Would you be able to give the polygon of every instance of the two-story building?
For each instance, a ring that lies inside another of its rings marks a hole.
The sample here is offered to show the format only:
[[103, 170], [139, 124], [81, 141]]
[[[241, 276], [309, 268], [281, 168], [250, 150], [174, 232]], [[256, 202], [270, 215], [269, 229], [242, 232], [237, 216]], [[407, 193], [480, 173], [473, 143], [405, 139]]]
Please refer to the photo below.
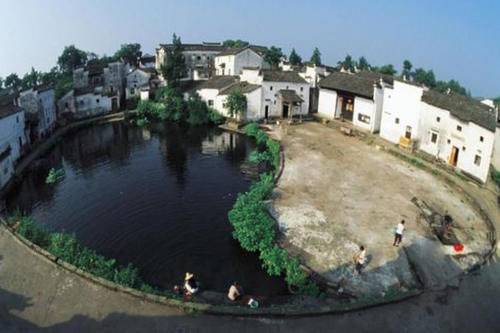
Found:
[[[185, 57], [186, 70], [185, 77], [181, 80], [205, 80], [212, 76], [214, 72], [214, 57], [221, 52], [225, 50], [221, 43], [212, 43], [204, 42], [200, 44], [182, 44], [184, 59]], [[167, 52], [173, 48], [174, 44], [160, 44], [156, 51], [156, 55], [155, 59], [156, 63], [156, 70], [160, 73], [161, 68], [165, 63]]]
[[148, 99], [160, 85], [160, 81], [158, 77], [154, 68], [136, 68], [128, 73], [126, 77], [126, 84], [125, 93], [126, 99], [128, 99], [136, 97], [140, 97], [140, 99]]
[[214, 57], [215, 69], [215, 75], [241, 75], [243, 68], [270, 69], [270, 65], [265, 61], [263, 56], [267, 48], [260, 46], [248, 46], [241, 48], [230, 48], [218, 54]]
[[14, 173], [16, 164], [19, 158], [24, 153], [25, 148], [28, 144], [25, 133], [25, 127], [24, 110], [18, 106], [15, 94], [12, 94], [7, 91], [0, 91], [0, 189], [6, 185], [12, 177]]
[[57, 117], [55, 99], [55, 90], [50, 86], [41, 86], [43, 87], [33, 88], [20, 92], [18, 100], [18, 104], [24, 109], [28, 125], [30, 141], [34, 142], [45, 137], [49, 136], [54, 129], [56, 124]]

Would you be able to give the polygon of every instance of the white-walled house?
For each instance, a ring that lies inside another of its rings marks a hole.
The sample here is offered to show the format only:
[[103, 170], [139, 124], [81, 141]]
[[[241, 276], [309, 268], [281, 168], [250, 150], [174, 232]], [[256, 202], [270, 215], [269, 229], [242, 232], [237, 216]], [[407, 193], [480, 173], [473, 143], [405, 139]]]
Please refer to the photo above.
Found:
[[421, 100], [424, 90], [424, 88], [409, 82], [394, 80], [392, 87], [386, 86], [384, 90], [383, 101], [383, 109], [380, 127], [380, 136], [388, 141], [406, 146], [409, 146], [411, 140], [418, 138], [421, 106]]
[[322, 80], [318, 83], [319, 89], [318, 115], [330, 119], [334, 119], [338, 118], [352, 122], [355, 126], [374, 133], [380, 131], [380, 125], [382, 110], [384, 106], [384, 86], [389, 85], [393, 83], [392, 78], [385, 76], [367, 72], [357, 73], [334, 72]]
[[24, 152], [25, 148], [28, 144], [24, 130], [25, 122], [23, 109], [17, 105], [15, 96], [11, 94], [4, 94], [5, 92], [0, 91], [0, 189], [6, 185], [14, 174], [14, 168], [17, 161]]
[[445, 94], [430, 90], [423, 93], [422, 98], [420, 117], [419, 142], [419, 148], [452, 166], [484, 182], [487, 180], [495, 141], [496, 119], [494, 110], [483, 104], [467, 97], [455, 94]]
[[492, 159], [492, 164], [495, 169], [500, 171], [500, 122], [497, 122], [497, 127], [495, 133], [495, 141]]
[[75, 102], [73, 118], [80, 119], [118, 111], [120, 104], [117, 92], [113, 93], [104, 93], [101, 88], [85, 87], [87, 88], [75, 89], [74, 92], [74, 104]]
[[264, 61], [263, 55], [266, 49], [265, 47], [257, 46], [248, 46], [241, 48], [232, 48], [224, 51], [218, 54], [214, 57], [215, 73], [217, 75], [241, 75], [243, 68], [269, 69], [270, 65]]
[[245, 82], [238, 82], [226, 88], [221, 90], [216, 101], [216, 109], [221, 111], [222, 115], [229, 118], [229, 112], [226, 106], [227, 97], [230, 93], [235, 91], [243, 93], [245, 95], [247, 102], [247, 109], [245, 114], [241, 118], [247, 121], [256, 121], [261, 119], [265, 116], [262, 113], [262, 88], [260, 85], [252, 84]]
[[126, 99], [128, 99], [141, 96], [142, 92], [148, 91], [148, 95], [160, 86], [160, 82], [157, 77], [155, 68], [136, 68], [127, 74], [126, 79], [126, 84], [125, 93]]
[[309, 114], [310, 86], [296, 71], [283, 71], [263, 70], [244, 68], [240, 77], [240, 81], [261, 86], [262, 102], [260, 114], [260, 119], [266, 119], [270, 117], [286, 118], [301, 115], [305, 115]]
[[[201, 44], [182, 44], [186, 67], [186, 76], [181, 80], [202, 80], [207, 79], [212, 76], [214, 69], [214, 57], [221, 52], [225, 50], [221, 43], [212, 43], [204, 42]], [[167, 51], [173, 48], [173, 44], [160, 44], [156, 50], [155, 65], [157, 71], [160, 71], [162, 64], [163, 66], [166, 59]]]
[[20, 106], [24, 109], [30, 124], [30, 131], [31, 141], [33, 141], [46, 137], [54, 130], [57, 118], [55, 99], [55, 92], [53, 88], [49, 86], [42, 86], [44, 87], [33, 88], [20, 92], [18, 100]]

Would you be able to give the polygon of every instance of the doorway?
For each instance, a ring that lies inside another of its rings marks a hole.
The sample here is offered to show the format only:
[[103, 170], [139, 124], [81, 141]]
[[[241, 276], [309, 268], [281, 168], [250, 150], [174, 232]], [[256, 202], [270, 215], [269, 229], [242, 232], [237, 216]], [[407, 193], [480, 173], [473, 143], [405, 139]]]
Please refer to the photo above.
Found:
[[284, 118], [288, 118], [289, 112], [289, 106], [288, 104], [284, 104], [283, 107], [283, 112], [282, 117]]
[[411, 133], [412, 129], [411, 126], [406, 126], [405, 137], [410, 140], [411, 138]]
[[269, 113], [269, 105], [266, 105], [265, 108], [265, 119], [268, 119]]
[[452, 149], [449, 161], [450, 165], [455, 166], [453, 167], [457, 166], [459, 151], [460, 151], [459, 148], [454, 146]]
[[112, 112], [116, 112], [118, 108], [117, 103], [117, 98], [113, 98], [112, 101]]
[[339, 95], [337, 103], [338, 106], [340, 106], [340, 114], [342, 119], [351, 121], [353, 120], [354, 108], [354, 96], [350, 95]]

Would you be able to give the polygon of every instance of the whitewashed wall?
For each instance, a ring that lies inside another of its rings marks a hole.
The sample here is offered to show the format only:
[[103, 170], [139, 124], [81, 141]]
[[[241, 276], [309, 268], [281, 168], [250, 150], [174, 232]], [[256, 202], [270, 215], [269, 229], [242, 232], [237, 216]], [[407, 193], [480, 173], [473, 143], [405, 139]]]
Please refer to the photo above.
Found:
[[324, 89], [320, 89], [319, 96], [318, 110], [318, 114], [329, 119], [335, 119], [335, 114], [337, 99], [337, 92], [333, 90]]
[[500, 129], [498, 126], [496, 129], [495, 138], [494, 149], [492, 159], [492, 163], [495, 168], [495, 169], [500, 171]]
[[307, 115], [309, 111], [309, 92], [310, 94], [309, 84], [305, 83], [276, 82], [275, 82], [265, 81], [262, 84], [263, 99], [262, 108], [262, 114], [264, 114], [265, 106], [269, 106], [269, 116], [276, 117], [282, 117], [282, 110], [279, 108], [280, 104], [278, 101], [279, 97], [275, 95], [277, 95], [280, 90], [284, 89], [295, 90], [296, 94], [304, 101], [301, 106], [300, 110], [294, 111], [294, 115], [299, 113], [299, 112], [303, 115]]
[[0, 161], [0, 189], [8, 182], [14, 173], [14, 165], [19, 158], [21, 153], [21, 144], [24, 145], [28, 143], [24, 134], [24, 110], [0, 119], [0, 154], [3, 152], [10, 146], [10, 153], [7, 157]]
[[112, 108], [112, 97], [103, 96], [98, 94], [89, 93], [75, 97], [76, 109], [76, 113], [74, 117], [81, 118], [99, 115], [111, 112]]
[[[396, 81], [395, 80], [393, 89], [389, 88], [384, 89], [383, 111], [381, 119], [380, 134], [381, 137], [393, 143], [398, 143], [400, 137], [405, 135], [407, 125], [412, 127], [412, 138], [416, 138], [419, 131], [419, 117], [421, 101], [421, 97], [423, 92], [422, 88]], [[400, 120], [397, 123], [396, 119]]]

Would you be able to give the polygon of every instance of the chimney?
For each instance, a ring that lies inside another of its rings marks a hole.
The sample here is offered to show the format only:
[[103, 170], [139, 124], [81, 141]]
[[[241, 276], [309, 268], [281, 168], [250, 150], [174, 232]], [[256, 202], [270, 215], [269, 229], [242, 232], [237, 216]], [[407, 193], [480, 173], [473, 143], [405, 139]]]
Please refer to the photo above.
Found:
[[450, 87], [449, 89], [448, 87], [446, 93], [448, 95], [450, 95], [451, 91]]

